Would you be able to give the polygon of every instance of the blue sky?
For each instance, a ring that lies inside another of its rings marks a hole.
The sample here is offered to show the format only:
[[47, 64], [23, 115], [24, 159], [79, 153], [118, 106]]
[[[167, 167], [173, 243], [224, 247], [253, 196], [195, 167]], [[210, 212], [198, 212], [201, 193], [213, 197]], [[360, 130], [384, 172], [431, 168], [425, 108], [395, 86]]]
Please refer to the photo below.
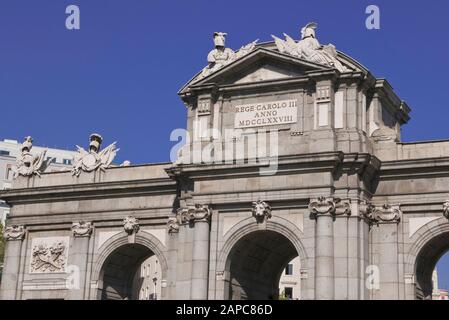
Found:
[[[120, 149], [118, 161], [129, 160], [133, 163], [169, 161], [169, 150], [175, 143], [168, 140], [172, 129], [184, 127], [186, 111], [177, 94], [178, 89], [206, 64], [206, 56], [213, 45], [211, 37], [213, 31], [224, 31], [228, 33], [227, 45], [235, 49], [253, 40], [268, 41], [271, 34], [280, 35], [285, 32], [298, 39], [300, 27], [311, 20], [319, 23], [318, 38], [323, 45], [330, 42], [365, 65], [375, 76], [387, 78], [401, 98], [407, 101], [412, 109], [411, 122], [403, 128], [403, 141], [443, 139], [448, 138], [449, 64], [448, 18], [449, 4], [448, 0], [416, 1], [368, 1], [358, 0], [324, 1], [280, 0], [272, 1], [152, 0], [0, 0], [0, 137], [22, 140], [25, 135], [32, 135], [38, 145], [73, 149], [75, 144], [86, 145], [91, 131], [103, 134], [106, 143], [117, 141]], [[79, 5], [81, 12], [81, 30], [70, 31], [65, 28], [65, 7], [71, 4]], [[365, 8], [370, 4], [377, 4], [381, 11], [381, 30], [367, 30], [365, 26]], [[449, 287], [449, 271], [442, 280]], [[444, 265], [449, 269], [449, 257]]]

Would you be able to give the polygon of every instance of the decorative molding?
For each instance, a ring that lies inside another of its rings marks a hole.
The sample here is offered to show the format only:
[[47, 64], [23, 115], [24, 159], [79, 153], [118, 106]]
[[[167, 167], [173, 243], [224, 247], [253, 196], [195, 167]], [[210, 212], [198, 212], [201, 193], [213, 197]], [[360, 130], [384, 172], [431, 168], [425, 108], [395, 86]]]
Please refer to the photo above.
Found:
[[71, 229], [74, 237], [90, 237], [92, 233], [93, 229], [92, 222], [80, 221], [78, 222], [74, 222], [72, 225]]
[[12, 241], [19, 240], [23, 240], [25, 236], [25, 227], [21, 225], [9, 225], [5, 227], [3, 236], [6, 241]]
[[448, 220], [449, 218], [449, 200], [446, 200], [443, 205], [443, 212], [444, 218], [445, 216]]
[[252, 214], [254, 218], [255, 216], [257, 223], [261, 223], [267, 220], [272, 217], [272, 213], [271, 215], [272, 209], [271, 207], [267, 202], [259, 200], [257, 201], [252, 203]]
[[68, 251], [68, 237], [55, 237], [53, 238], [37, 238], [33, 239], [30, 268], [30, 273], [61, 273], [66, 271]]
[[125, 232], [129, 235], [135, 234], [139, 231], [140, 227], [138, 219], [133, 216], [129, 215], [130, 216], [125, 217], [123, 221], [123, 224]]

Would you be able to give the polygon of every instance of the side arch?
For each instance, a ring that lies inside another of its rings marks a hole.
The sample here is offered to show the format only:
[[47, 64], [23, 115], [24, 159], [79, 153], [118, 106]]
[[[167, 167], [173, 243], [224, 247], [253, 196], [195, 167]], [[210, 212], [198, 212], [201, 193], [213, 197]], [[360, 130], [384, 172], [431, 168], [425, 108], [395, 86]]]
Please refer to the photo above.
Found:
[[406, 256], [404, 270], [406, 275], [413, 279], [410, 283], [406, 284], [406, 299], [427, 299], [431, 293], [431, 277], [435, 265], [444, 253], [449, 250], [449, 220], [443, 217], [441, 217], [426, 224], [419, 229], [410, 239], [411, 246]]
[[[136, 234], [133, 242], [130, 242], [128, 235], [124, 232], [115, 235], [101, 245], [97, 252], [97, 257], [95, 260], [91, 277], [91, 281], [97, 284], [97, 288], [93, 288], [91, 291], [91, 298], [97, 298], [97, 290], [99, 286], [101, 286], [103, 268], [108, 259], [113, 253], [127, 245], [138, 245], [147, 248], [150, 252], [156, 256], [159, 261], [161, 269], [161, 279], [162, 283], [166, 282], [168, 269], [167, 254], [167, 248], [156, 237], [151, 234], [141, 230]], [[161, 299], [167, 299], [167, 290], [164, 284], [162, 286]]]

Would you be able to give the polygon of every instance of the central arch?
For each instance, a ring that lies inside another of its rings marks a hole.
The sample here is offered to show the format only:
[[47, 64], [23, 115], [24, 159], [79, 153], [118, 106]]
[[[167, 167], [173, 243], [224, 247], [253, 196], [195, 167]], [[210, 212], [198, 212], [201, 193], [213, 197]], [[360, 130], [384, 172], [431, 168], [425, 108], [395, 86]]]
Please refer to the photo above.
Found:
[[281, 274], [288, 262], [295, 258], [298, 254], [293, 244], [283, 235], [274, 231], [266, 230], [264, 231], [255, 231], [243, 237], [234, 247], [229, 255], [227, 267], [230, 277], [227, 288], [229, 298], [233, 300], [257, 300], [276, 299], [279, 295], [279, 282]]
[[[303, 234], [295, 225], [288, 220], [274, 215], [270, 220], [263, 224], [259, 224], [250, 218], [241, 221], [235, 225], [226, 233], [223, 246], [218, 257], [217, 270], [216, 298], [221, 299], [247, 300], [260, 299], [277, 299], [279, 295], [279, 280], [288, 263], [295, 257], [299, 257], [301, 272], [307, 273], [307, 257], [306, 252], [300, 240]], [[301, 288], [300, 296], [307, 299], [309, 280], [300, 281]]]

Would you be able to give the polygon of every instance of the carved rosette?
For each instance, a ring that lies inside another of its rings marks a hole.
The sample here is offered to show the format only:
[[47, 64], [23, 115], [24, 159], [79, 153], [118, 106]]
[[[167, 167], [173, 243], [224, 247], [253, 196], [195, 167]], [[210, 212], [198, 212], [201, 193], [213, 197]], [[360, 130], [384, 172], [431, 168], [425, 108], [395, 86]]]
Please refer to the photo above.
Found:
[[10, 225], [5, 227], [4, 234], [3, 236], [6, 241], [23, 240], [25, 236], [25, 227], [20, 225]]
[[446, 200], [444, 204], [443, 205], [443, 214], [448, 220], [449, 218], [449, 200]]
[[400, 209], [400, 205], [395, 205], [385, 204], [381, 206], [374, 206], [368, 203], [367, 202], [366, 209], [363, 213], [364, 217], [371, 223], [374, 224], [397, 223], [399, 223], [401, 219], [402, 213]]
[[79, 222], [74, 222], [71, 229], [74, 237], [90, 237], [92, 233], [93, 229], [92, 223], [91, 222], [81, 221]]
[[177, 233], [179, 232], [180, 224], [177, 217], [170, 217], [167, 223], [168, 233]]
[[130, 215], [130, 216], [125, 217], [123, 221], [123, 224], [125, 232], [129, 235], [135, 234], [138, 232], [140, 228], [138, 219], [133, 216]]
[[259, 222], [260, 223], [265, 221], [272, 217], [272, 213], [271, 215], [272, 209], [271, 207], [267, 202], [259, 200], [257, 201], [252, 203], [252, 213], [253, 217], [255, 217], [258, 223]]

